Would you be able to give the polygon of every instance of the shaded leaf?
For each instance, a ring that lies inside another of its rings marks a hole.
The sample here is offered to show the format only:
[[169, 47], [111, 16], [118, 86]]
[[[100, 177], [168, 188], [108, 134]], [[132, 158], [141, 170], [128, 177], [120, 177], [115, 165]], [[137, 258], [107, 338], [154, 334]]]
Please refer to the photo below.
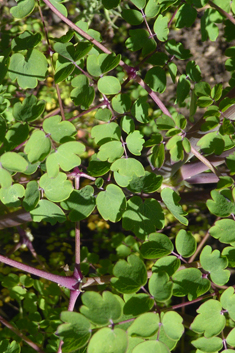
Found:
[[127, 208], [122, 217], [122, 225], [124, 229], [133, 231], [135, 235], [142, 239], [147, 235], [151, 233], [155, 232], [156, 228], [161, 229], [163, 228], [165, 223], [164, 218], [164, 214], [162, 209], [159, 203], [154, 199], [146, 199], [144, 204], [139, 196], [134, 196], [128, 200], [127, 204]]
[[144, 263], [137, 255], [131, 255], [127, 257], [127, 261], [123, 260], [119, 260], [115, 265], [113, 269], [113, 274], [115, 277], [111, 279], [112, 286], [117, 290], [122, 293], [134, 293], [138, 291], [142, 286], [146, 284], [147, 280], [147, 271]]
[[162, 199], [166, 206], [173, 215], [183, 224], [187, 226], [188, 224], [188, 220], [183, 216], [187, 215], [187, 213], [183, 211], [182, 207], [178, 204], [181, 198], [180, 197], [175, 191], [170, 188], [167, 187], [162, 190], [161, 195]]

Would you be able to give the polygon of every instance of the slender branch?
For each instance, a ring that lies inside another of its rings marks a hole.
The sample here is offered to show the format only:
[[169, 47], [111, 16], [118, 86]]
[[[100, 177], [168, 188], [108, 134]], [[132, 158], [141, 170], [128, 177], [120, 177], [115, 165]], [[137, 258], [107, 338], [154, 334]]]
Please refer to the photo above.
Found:
[[79, 281], [74, 276], [68, 277], [66, 277], [49, 273], [32, 267], [21, 263], [17, 261], [7, 258], [1, 255], [0, 256], [0, 262], [4, 263], [8, 265], [16, 268], [26, 272], [51, 281], [56, 283], [71, 290], [77, 290], [79, 286]]
[[107, 105], [105, 101], [102, 101], [101, 103], [96, 106], [89, 109], [81, 113], [80, 113], [74, 117], [73, 117], [69, 119], [68, 120], [68, 121], [72, 121], [84, 115], [89, 113], [90, 112], [101, 107], [105, 105]]
[[[205, 236], [204, 236], [202, 240], [198, 246], [195, 252], [191, 257], [188, 262], [188, 263], [192, 263], [195, 259], [196, 257], [199, 253], [204, 245], [208, 239], [210, 235], [209, 233], [209, 229], [208, 231]], [[221, 218], [219, 217], [218, 216], [213, 224], [214, 225], [216, 221], [217, 221]]]
[[45, 353], [38, 345], [33, 342], [27, 337], [22, 333], [15, 327], [12, 325], [6, 320], [1, 316], [0, 317], [0, 322], [9, 329], [13, 332], [24, 341], [32, 348], [37, 352], [41, 353]]
[[225, 11], [217, 5], [210, 0], [209, 0], [208, 4], [212, 7], [214, 8], [229, 20], [235, 25], [235, 21], [234, 17]]
[[190, 305], [203, 300], [210, 297], [214, 296], [218, 293], [214, 292], [212, 293], [211, 293], [202, 297], [197, 298], [191, 301], [186, 302], [175, 305], [169, 308], [167, 308], [167, 311], [174, 310]]
[[60, 108], [60, 112], [62, 117], [63, 122], [65, 119], [66, 121], [65, 116], [64, 110], [63, 106], [63, 103], [61, 97], [59, 86], [56, 82], [55, 86], [57, 94], [57, 96]]

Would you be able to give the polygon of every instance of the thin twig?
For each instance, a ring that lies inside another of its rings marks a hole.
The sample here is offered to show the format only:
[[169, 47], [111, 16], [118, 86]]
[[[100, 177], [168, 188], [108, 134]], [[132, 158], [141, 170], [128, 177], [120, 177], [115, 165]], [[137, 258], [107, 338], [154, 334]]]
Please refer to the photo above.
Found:
[[209, 0], [208, 4], [212, 7], [214, 8], [223, 15], [230, 21], [235, 25], [235, 21], [234, 17], [225, 11], [217, 5], [210, 0]]
[[[204, 236], [202, 240], [198, 246], [195, 252], [191, 257], [188, 262], [188, 263], [192, 263], [195, 259], [198, 254], [201, 250], [204, 245], [207, 241], [210, 235], [209, 233], [209, 229], [208, 231], [205, 236]], [[216, 221], [214, 223], [220, 219], [220, 217], [217, 217]]]
[[38, 345], [33, 342], [16, 328], [16, 327], [13, 326], [6, 320], [1, 316], [0, 317], [0, 322], [13, 332], [29, 345], [32, 348], [37, 352], [41, 353], [45, 353]]

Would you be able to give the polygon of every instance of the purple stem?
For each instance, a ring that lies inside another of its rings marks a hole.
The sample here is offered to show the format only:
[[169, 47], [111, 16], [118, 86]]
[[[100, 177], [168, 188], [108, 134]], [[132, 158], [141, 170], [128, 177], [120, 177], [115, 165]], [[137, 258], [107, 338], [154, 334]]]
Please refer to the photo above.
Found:
[[82, 277], [75, 278], [75, 276], [66, 277], [49, 273], [32, 267], [21, 263], [17, 261], [7, 258], [1, 255], [0, 256], [0, 262], [4, 263], [8, 265], [16, 268], [26, 272], [46, 279], [56, 283], [71, 290], [72, 291], [78, 290], [81, 278]]
[[210, 0], [208, 1], [210, 2], [208, 2], [210, 6], [214, 8], [228, 19], [235, 25], [235, 20], [232, 15], [229, 14], [217, 5]]

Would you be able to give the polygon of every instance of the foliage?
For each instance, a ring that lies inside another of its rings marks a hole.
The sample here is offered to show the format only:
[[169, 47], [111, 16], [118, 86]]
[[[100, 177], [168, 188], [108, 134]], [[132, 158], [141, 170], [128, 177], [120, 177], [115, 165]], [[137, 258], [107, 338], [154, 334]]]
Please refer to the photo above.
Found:
[[[235, 345], [235, 295], [232, 283], [235, 264], [235, 209], [234, 176], [235, 171], [234, 78], [235, 63], [234, 28], [235, 1], [223, 0], [97, 0], [87, 1], [32, 0], [6, 1], [1, 1], [0, 83], [0, 223], [1, 235], [0, 352], [131, 353], [160, 352], [164, 353], [189, 351], [198, 353], [233, 352]], [[206, 81], [199, 61], [177, 36], [187, 30], [190, 35], [200, 27], [201, 42], [227, 41], [224, 68], [232, 74], [229, 83]], [[210, 193], [194, 185], [206, 183]], [[174, 99], [168, 99], [168, 90], [174, 91]]]

